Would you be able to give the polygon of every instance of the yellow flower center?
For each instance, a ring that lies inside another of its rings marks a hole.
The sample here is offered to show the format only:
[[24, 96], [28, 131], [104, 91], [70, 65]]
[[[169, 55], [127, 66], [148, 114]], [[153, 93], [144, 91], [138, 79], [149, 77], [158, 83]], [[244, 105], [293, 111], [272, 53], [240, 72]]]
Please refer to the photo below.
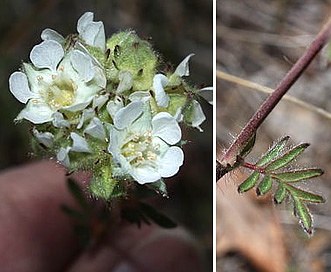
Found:
[[72, 79], [68, 78], [62, 73], [64, 69], [61, 66], [57, 75], [52, 76], [53, 81], [49, 84], [44, 81], [42, 76], [38, 76], [38, 81], [42, 88], [40, 92], [45, 101], [51, 109], [56, 110], [62, 108], [62, 107], [71, 105], [75, 99], [75, 95], [77, 87]]
[[159, 154], [159, 145], [154, 143], [153, 144], [151, 132], [147, 132], [143, 134], [136, 134], [132, 135], [131, 140], [125, 144], [122, 148], [122, 155], [126, 157], [130, 164], [136, 166], [142, 163], [153, 163], [156, 161]]

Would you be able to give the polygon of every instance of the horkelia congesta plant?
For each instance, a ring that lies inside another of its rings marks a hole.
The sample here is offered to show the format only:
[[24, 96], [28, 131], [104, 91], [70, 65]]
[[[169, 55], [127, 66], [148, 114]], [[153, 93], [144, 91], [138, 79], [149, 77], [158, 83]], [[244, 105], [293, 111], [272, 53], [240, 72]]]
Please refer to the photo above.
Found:
[[34, 146], [48, 155], [56, 157], [58, 162], [67, 167], [69, 173], [79, 170], [90, 170], [93, 174], [89, 189], [94, 195], [107, 199], [126, 194], [126, 185], [135, 181], [140, 184], [153, 183], [157, 189], [164, 186], [162, 179], [176, 174], [185, 159], [181, 147], [183, 143], [179, 122], [201, 130], [200, 126], [206, 118], [198, 101], [202, 96], [211, 103], [211, 88], [197, 89], [187, 84], [183, 78], [189, 75], [188, 63], [193, 54], [186, 57], [175, 70], [162, 73], [157, 70], [160, 63], [157, 55], [147, 41], [141, 39], [132, 31], [119, 32], [106, 41], [103, 23], [93, 21], [93, 13], [87, 12], [80, 17], [77, 24], [77, 34], [70, 35], [66, 38], [52, 29], [46, 29], [41, 33], [42, 42], [34, 47], [30, 54], [31, 63], [24, 63], [19, 71], [13, 73], [9, 79], [9, 89], [19, 102], [27, 104], [17, 117], [16, 122], [25, 119], [33, 124], [32, 132]]

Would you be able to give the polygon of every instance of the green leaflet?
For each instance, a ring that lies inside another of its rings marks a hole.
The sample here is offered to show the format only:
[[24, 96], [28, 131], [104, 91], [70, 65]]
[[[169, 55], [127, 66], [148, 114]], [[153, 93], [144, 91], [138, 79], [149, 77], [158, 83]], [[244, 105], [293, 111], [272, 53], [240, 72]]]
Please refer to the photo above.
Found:
[[286, 172], [272, 174], [272, 177], [278, 179], [287, 183], [297, 182], [308, 179], [313, 178], [319, 176], [323, 174], [323, 172], [321, 169], [311, 168], [312, 169], [297, 170]]
[[286, 195], [286, 189], [283, 182], [279, 182], [279, 184], [275, 193], [274, 198], [274, 202], [277, 204], [279, 204], [285, 199]]
[[269, 172], [283, 167], [290, 163], [290, 162], [302, 153], [309, 145], [310, 144], [305, 143], [297, 146], [288, 151], [287, 153], [273, 161], [264, 169]]
[[239, 185], [238, 190], [239, 193], [242, 193], [247, 191], [254, 187], [260, 176], [260, 173], [256, 171], [255, 171], [244, 181]]
[[272, 180], [270, 175], [265, 175], [261, 182], [259, 184], [257, 188], [257, 195], [263, 195], [269, 191], [272, 187]]
[[276, 158], [283, 148], [284, 148], [290, 137], [289, 136], [285, 136], [278, 142], [258, 161], [256, 165], [257, 166], [261, 167], [264, 166], [271, 161]]
[[306, 205], [296, 197], [293, 197], [294, 203], [294, 208], [295, 214], [299, 219], [304, 229], [308, 234], [312, 234], [312, 228], [313, 230], [312, 221], [312, 217]]
[[321, 203], [325, 202], [324, 198], [323, 197], [316, 194], [311, 193], [306, 191], [304, 191], [298, 188], [288, 184], [284, 184], [284, 185], [293, 198], [297, 198], [303, 201], [315, 203]]
[[256, 138], [256, 133], [254, 133], [250, 139], [249, 139], [247, 143], [240, 152], [240, 157], [244, 158], [245, 157], [249, 154], [254, 146]]

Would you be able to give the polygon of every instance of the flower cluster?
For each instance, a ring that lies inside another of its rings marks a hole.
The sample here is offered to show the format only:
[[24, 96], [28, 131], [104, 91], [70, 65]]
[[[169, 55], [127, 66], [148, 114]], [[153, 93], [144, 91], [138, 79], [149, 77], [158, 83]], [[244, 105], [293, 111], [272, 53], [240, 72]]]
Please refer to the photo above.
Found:
[[23, 63], [21, 70], [13, 73], [9, 79], [9, 89], [19, 102], [26, 104], [15, 120], [25, 119], [33, 124], [33, 143], [50, 156], [56, 156], [58, 162], [66, 166], [69, 172], [80, 170], [92, 170], [93, 176], [90, 185], [91, 192], [95, 195], [108, 199], [126, 193], [126, 184], [136, 180], [139, 184], [152, 183], [162, 185], [162, 178], [170, 177], [176, 174], [183, 163], [184, 155], [181, 147], [183, 143], [179, 122], [201, 130], [200, 125], [206, 118], [198, 101], [200, 97], [211, 97], [211, 88], [197, 89], [187, 84], [183, 78], [189, 75], [188, 63], [193, 54], [187, 56], [173, 71], [158, 72], [159, 59], [147, 41], [141, 39], [132, 31], [119, 32], [106, 41], [103, 22], [95, 22], [93, 13], [87, 12], [80, 17], [77, 24], [77, 34], [72, 34], [65, 38], [52, 29], [45, 29], [41, 35], [42, 42], [32, 48], [30, 55], [31, 63]]

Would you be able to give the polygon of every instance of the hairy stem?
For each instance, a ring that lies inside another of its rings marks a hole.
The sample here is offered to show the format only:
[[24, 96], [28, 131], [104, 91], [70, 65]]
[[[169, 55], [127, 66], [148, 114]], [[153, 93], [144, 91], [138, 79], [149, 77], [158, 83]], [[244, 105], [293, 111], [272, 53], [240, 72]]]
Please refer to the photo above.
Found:
[[234, 165], [238, 156], [245, 145], [270, 113], [285, 94], [301, 75], [318, 53], [328, 41], [331, 33], [331, 17], [320, 31], [314, 40], [303, 54], [278, 85], [274, 91], [264, 102], [252, 117], [228, 149], [219, 162], [221, 166], [226, 167]]

